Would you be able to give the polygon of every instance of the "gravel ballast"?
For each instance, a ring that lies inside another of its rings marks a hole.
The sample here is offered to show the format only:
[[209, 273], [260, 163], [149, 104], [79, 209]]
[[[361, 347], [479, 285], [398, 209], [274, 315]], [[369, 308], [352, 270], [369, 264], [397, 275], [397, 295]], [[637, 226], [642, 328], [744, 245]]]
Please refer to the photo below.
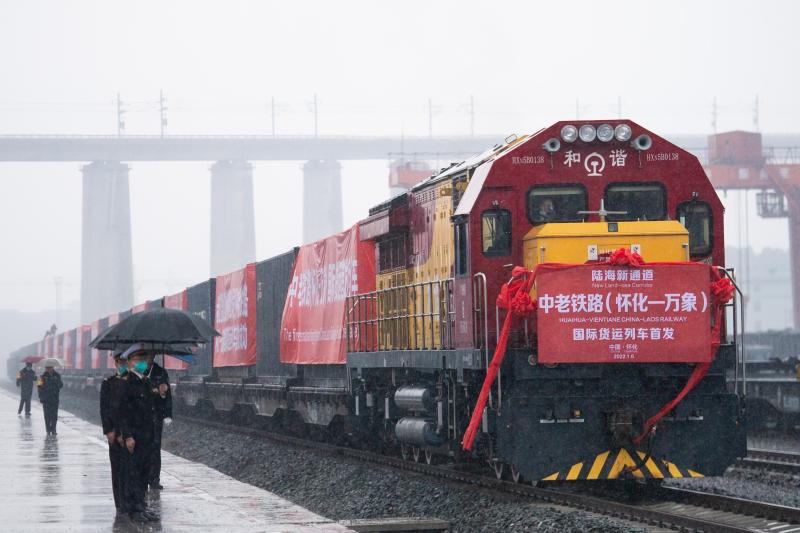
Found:
[[455, 531], [496, 532], [523, 531], [564, 532], [617, 532], [638, 531], [609, 518], [523, 501], [477, 489], [340, 457], [309, 449], [304, 449], [178, 421], [174, 423], [164, 441], [165, 448], [183, 457], [203, 463], [238, 479], [273, 492], [324, 516], [339, 520], [345, 519], [414, 516], [432, 516], [450, 521]]

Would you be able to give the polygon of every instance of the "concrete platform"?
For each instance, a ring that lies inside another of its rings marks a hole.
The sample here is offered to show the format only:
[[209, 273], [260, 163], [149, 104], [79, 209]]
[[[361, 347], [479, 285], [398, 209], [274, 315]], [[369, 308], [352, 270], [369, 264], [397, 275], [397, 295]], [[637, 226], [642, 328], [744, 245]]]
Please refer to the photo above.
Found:
[[117, 518], [112, 496], [107, 446], [100, 427], [82, 420], [61, 410], [56, 436], [46, 437], [42, 410], [34, 395], [32, 415], [28, 419], [17, 415], [18, 398], [0, 389], [0, 531], [12, 533], [38, 532], [182, 532], [191, 531], [241, 533], [322, 533], [337, 533], [351, 530], [264, 490], [238, 481], [215, 470], [164, 452], [162, 458], [162, 480], [165, 490], [148, 494], [150, 508], [161, 514], [161, 522], [143, 526], [134, 524], [125, 517]]

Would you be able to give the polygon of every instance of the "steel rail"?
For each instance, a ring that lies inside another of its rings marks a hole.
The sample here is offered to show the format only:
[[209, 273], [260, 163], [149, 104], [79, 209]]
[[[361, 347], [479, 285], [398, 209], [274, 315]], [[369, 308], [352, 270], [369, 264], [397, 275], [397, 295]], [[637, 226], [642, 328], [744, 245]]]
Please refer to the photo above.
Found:
[[756, 469], [777, 471], [792, 474], [800, 474], [800, 453], [776, 450], [758, 449], [748, 449], [748, 455], [740, 460], [738, 464], [743, 467]]

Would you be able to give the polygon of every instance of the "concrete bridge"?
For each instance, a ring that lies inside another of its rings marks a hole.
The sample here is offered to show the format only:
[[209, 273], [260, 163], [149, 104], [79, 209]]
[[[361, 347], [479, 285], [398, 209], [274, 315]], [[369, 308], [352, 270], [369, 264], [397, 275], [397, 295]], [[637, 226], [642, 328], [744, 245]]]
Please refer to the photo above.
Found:
[[[420, 137], [266, 136], [85, 136], [35, 135], [30, 136], [0, 136], [0, 162], [86, 162], [82, 168], [83, 180], [81, 313], [83, 322], [132, 306], [133, 302], [129, 184], [129, 163], [140, 161], [207, 161], [211, 163], [211, 199], [210, 276], [234, 270], [255, 259], [255, 234], [252, 177], [254, 161], [303, 160], [303, 241], [309, 242], [342, 229], [341, 160], [378, 160], [397, 161], [404, 157], [420, 160], [458, 160], [502, 142], [505, 135]], [[670, 140], [696, 154], [705, 164], [707, 140], [705, 136], [667, 136]], [[798, 136], [764, 135], [764, 145], [779, 150], [772, 156], [780, 158], [782, 153], [792, 154], [792, 147], [800, 145]], [[98, 264], [93, 257], [113, 257], [114, 261]]]

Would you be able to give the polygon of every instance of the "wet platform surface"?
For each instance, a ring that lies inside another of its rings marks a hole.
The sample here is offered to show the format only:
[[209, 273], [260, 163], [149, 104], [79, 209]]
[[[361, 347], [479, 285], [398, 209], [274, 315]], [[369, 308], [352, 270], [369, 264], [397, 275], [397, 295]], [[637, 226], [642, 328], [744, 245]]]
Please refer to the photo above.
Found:
[[14, 533], [37, 532], [178, 532], [193, 531], [243, 533], [265, 532], [320, 533], [347, 532], [346, 528], [264, 490], [238, 481], [206, 466], [163, 452], [161, 481], [166, 490], [148, 493], [148, 506], [161, 515], [161, 521], [147, 525], [136, 525], [126, 517], [117, 517], [112, 496], [107, 446], [100, 427], [78, 418], [65, 411], [60, 411], [56, 436], [46, 436], [42, 409], [34, 395], [32, 415], [28, 419], [17, 415], [18, 398], [0, 389], [0, 530]]

